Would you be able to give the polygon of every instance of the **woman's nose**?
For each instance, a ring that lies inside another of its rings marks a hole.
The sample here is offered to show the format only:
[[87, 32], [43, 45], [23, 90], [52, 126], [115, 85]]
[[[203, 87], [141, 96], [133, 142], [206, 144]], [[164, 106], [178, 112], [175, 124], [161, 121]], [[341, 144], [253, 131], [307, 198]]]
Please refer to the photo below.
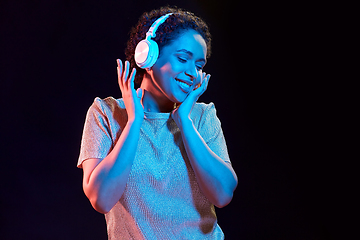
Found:
[[190, 77], [191, 77], [191, 81], [192, 80], [197, 78], [197, 74], [198, 74], [196, 66], [189, 68], [186, 72], [185, 70], [185, 74]]

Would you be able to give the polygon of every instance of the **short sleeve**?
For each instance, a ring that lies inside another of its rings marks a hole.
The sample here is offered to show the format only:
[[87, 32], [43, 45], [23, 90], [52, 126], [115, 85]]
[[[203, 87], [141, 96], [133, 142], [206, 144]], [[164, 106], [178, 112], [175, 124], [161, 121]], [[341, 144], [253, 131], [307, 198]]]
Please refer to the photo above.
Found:
[[82, 164], [86, 159], [93, 158], [98, 158], [102, 159], [106, 157], [111, 150], [113, 145], [113, 141], [111, 135], [110, 129], [109, 122], [105, 113], [104, 112], [104, 107], [100, 98], [96, 98], [87, 113], [82, 136], [80, 153], [77, 165], [77, 167], [82, 168]]
[[219, 119], [216, 114], [216, 109], [214, 104], [210, 103], [205, 105], [207, 106], [202, 110], [204, 111], [200, 119], [199, 126], [199, 132], [202, 137], [210, 149], [219, 157], [226, 162], [230, 163], [230, 159], [228, 153], [227, 147], [224, 135], [221, 127], [221, 123]]

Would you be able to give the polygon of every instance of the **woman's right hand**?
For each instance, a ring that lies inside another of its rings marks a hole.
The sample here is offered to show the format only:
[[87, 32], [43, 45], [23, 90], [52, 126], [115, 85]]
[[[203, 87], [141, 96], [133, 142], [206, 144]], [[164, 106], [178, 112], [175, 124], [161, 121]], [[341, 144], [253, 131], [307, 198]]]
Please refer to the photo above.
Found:
[[143, 92], [140, 87], [136, 92], [134, 86], [134, 81], [136, 73], [136, 69], [134, 67], [129, 77], [129, 73], [130, 63], [127, 61], [125, 61], [125, 66], [123, 69], [123, 65], [120, 59], [117, 59], [117, 65], [118, 81], [120, 89], [121, 90], [123, 99], [128, 116], [128, 122], [133, 122], [138, 121], [140, 124], [144, 118], [144, 109], [141, 103]]

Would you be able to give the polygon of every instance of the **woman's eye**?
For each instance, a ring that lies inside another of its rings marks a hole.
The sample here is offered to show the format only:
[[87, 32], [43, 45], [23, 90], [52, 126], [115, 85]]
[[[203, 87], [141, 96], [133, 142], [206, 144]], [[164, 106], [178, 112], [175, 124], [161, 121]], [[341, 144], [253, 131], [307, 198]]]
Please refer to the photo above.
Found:
[[186, 63], [187, 61], [187, 59], [179, 57], [178, 56], [178, 60], [182, 63]]
[[[177, 57], [179, 62], [183, 63], [187, 63], [188, 61], [188, 59], [183, 57]], [[196, 65], [196, 69], [199, 71], [201, 71], [203, 68], [203, 66], [201, 65]]]

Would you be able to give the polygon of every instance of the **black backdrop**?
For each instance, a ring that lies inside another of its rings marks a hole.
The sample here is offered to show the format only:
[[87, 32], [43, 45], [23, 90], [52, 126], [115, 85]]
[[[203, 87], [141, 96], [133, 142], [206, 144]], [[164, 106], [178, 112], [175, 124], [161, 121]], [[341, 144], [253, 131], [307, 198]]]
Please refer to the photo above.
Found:
[[329, 239], [334, 230], [321, 202], [324, 186], [320, 187], [322, 177], [319, 173], [318, 139], [321, 134], [317, 117], [316, 86], [310, 73], [314, 68], [316, 35], [309, 21], [311, 5], [289, 4], [236, 2], [227, 0], [136, 1], [106, 0], [100, 1], [40, 0], [28, 1], [10, 0], [0, 2], [1, 73], [1, 174], [1, 239], [106, 239], [106, 229], [104, 217], [93, 209], [82, 191], [82, 172], [76, 165], [86, 111], [96, 96], [103, 98], [108, 96], [121, 97], [116, 78], [116, 58], [124, 59], [124, 49], [129, 30], [143, 12], [168, 4], [185, 8], [202, 17], [209, 23], [213, 37], [213, 54], [204, 70], [212, 75], [208, 89], [199, 100], [205, 102], [214, 102], [221, 120], [231, 159], [239, 178], [239, 183], [232, 202], [227, 207], [217, 210], [220, 225], [228, 239]]

